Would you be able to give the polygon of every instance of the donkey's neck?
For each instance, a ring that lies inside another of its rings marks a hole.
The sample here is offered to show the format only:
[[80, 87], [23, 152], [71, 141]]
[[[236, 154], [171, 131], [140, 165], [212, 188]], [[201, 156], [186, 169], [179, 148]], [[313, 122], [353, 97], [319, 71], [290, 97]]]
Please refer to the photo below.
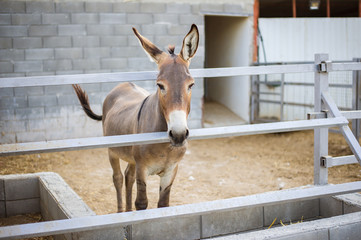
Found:
[[140, 109], [138, 115], [138, 121], [137, 132], [140, 133], [150, 132], [167, 131], [167, 124], [161, 110], [157, 93], [154, 93], [150, 95], [141, 103]]

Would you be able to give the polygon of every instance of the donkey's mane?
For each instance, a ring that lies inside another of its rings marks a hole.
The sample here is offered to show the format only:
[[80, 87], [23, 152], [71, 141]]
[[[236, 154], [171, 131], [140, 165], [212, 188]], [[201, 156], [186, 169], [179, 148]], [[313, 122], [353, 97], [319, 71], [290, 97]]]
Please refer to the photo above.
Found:
[[168, 50], [169, 54], [174, 55], [175, 55], [174, 50], [175, 52], [175, 46], [174, 45], [170, 45], [168, 48]]

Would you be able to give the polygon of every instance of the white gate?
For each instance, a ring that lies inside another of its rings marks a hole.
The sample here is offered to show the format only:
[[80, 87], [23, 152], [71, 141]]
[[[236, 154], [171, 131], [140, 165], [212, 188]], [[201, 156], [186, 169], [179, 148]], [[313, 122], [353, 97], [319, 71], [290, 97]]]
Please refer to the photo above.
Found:
[[[262, 43], [260, 45], [259, 54], [261, 63], [268, 62], [312, 62], [314, 53], [319, 52], [328, 52], [331, 59], [335, 60], [350, 61], [354, 58], [361, 56], [361, 18], [259, 18], [259, 24], [260, 32], [262, 36], [266, 59], [263, 53]], [[259, 113], [260, 117], [274, 117], [286, 120], [304, 119], [306, 113], [311, 110], [314, 103], [313, 94], [313, 75], [308, 73], [301, 73], [299, 74], [286, 74], [283, 79], [285, 83], [283, 91], [284, 92], [282, 101], [289, 104], [285, 104], [283, 111], [280, 110], [280, 104], [270, 103], [261, 104]], [[343, 87], [331, 88], [329, 92], [339, 107], [345, 109], [352, 109], [352, 72], [338, 72], [330, 74], [330, 84], [338, 85]], [[263, 96], [263, 100], [280, 102], [280, 98], [278, 94], [281, 92], [281, 85], [270, 87], [264, 85], [260, 87], [260, 91], [270, 93], [266, 96]], [[266, 77], [268, 81], [281, 81], [282, 75], [270, 75]], [[280, 112], [283, 112], [283, 116], [280, 116]], [[261, 76], [261, 80], [266, 79]], [[306, 83], [301, 85], [298, 83]]]

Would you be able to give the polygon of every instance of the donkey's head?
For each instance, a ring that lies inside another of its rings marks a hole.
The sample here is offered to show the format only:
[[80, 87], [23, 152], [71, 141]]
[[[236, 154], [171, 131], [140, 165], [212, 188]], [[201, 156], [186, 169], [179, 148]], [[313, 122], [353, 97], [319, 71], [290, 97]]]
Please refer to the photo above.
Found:
[[197, 26], [193, 24], [189, 32], [185, 37], [183, 41], [183, 46], [178, 56], [174, 52], [174, 47], [170, 47], [167, 53], [163, 52], [147, 39], [141, 35], [137, 30], [133, 28], [135, 34], [139, 40], [141, 45], [152, 61], [157, 63], [159, 70], [159, 74], [157, 78], [157, 84], [158, 88], [157, 92], [161, 109], [168, 126], [168, 135], [173, 146], [182, 146], [184, 145], [189, 134], [187, 123], [187, 118], [190, 111], [191, 93], [191, 89], [194, 84], [194, 80], [191, 76], [188, 69], [191, 59], [194, 55], [198, 47], [199, 37]]

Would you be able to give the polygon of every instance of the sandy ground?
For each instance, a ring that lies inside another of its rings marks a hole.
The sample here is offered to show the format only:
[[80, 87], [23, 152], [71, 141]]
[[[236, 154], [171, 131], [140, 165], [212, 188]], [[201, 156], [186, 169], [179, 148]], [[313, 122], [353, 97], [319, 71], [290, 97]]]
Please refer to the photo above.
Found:
[[[301, 186], [313, 183], [313, 131], [299, 132], [237, 137], [206, 140], [190, 141], [188, 150], [184, 158], [180, 163], [178, 174], [173, 185], [171, 196], [171, 205], [187, 204], [221, 199]], [[46, 154], [41, 154], [7, 157], [0, 158], [0, 174], [29, 173], [47, 171], [58, 172], [65, 180], [97, 214], [107, 214], [116, 212], [116, 199], [112, 179], [112, 171], [108, 160], [106, 148], [89, 150]], [[329, 170], [329, 183], [341, 183], [353, 181], [361, 181], [361, 167], [355, 164], [338, 167], [334, 167]], [[335, 156], [352, 154], [341, 135], [330, 133], [329, 143], [330, 155]], [[148, 183], [149, 208], [155, 208], [158, 200], [159, 176], [150, 176]], [[122, 170], [127, 166], [123, 163]]]

